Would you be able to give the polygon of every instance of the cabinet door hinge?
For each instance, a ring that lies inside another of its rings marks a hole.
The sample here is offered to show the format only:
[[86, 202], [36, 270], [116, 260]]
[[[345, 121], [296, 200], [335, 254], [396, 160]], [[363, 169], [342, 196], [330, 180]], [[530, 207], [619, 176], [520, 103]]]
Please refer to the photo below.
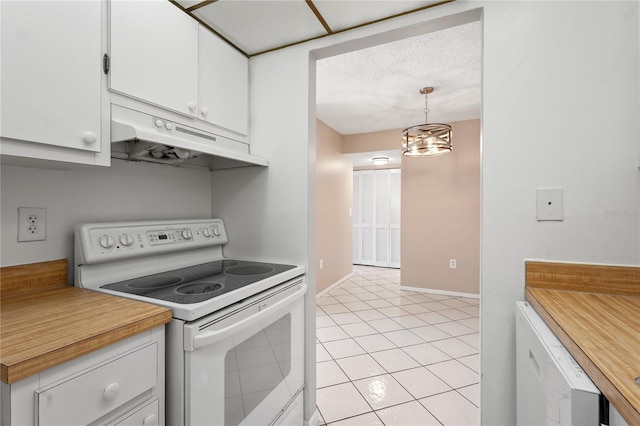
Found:
[[104, 74], [108, 74], [110, 67], [110, 59], [108, 55], [109, 54], [104, 54], [103, 59], [103, 68]]

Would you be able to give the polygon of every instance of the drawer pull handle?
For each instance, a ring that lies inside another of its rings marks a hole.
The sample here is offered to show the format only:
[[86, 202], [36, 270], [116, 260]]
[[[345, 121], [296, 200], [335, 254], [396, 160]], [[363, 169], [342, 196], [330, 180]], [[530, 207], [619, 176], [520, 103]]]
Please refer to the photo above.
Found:
[[106, 400], [110, 400], [114, 399], [117, 395], [119, 391], [119, 384], [117, 383], [112, 383], [105, 387], [103, 395]]
[[143, 426], [152, 426], [156, 425], [157, 417], [155, 414], [153, 414], [146, 416], [143, 420]]

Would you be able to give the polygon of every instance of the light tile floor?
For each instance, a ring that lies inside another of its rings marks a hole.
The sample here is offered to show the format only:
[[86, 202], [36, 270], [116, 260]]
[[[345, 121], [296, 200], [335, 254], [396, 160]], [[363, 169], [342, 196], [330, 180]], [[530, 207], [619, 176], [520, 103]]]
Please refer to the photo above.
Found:
[[400, 290], [400, 271], [396, 269], [369, 267], [355, 265], [352, 277], [317, 300], [316, 322], [317, 384], [317, 404], [321, 417], [320, 425], [443, 425], [479, 425], [479, 299], [447, 296]]

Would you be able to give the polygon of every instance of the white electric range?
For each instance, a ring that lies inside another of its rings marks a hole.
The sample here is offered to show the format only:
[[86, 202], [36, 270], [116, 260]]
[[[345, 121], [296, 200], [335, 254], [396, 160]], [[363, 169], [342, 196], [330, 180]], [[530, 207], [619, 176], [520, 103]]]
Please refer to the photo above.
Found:
[[223, 246], [229, 241], [221, 219], [202, 220], [96, 223], [78, 225], [75, 230], [75, 286], [164, 306], [172, 310], [173, 319], [167, 326], [166, 352], [167, 368], [167, 425], [209, 425], [302, 424], [302, 390], [304, 383], [304, 297], [306, 293], [305, 270], [302, 266], [224, 258]]

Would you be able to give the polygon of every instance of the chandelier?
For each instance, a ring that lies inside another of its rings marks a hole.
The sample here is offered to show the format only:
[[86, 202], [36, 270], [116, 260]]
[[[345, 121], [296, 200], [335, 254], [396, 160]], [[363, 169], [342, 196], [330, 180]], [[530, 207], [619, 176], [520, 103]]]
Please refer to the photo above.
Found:
[[419, 90], [421, 94], [425, 95], [425, 124], [417, 125], [406, 128], [403, 132], [403, 139], [402, 143], [404, 156], [413, 157], [435, 156], [451, 152], [452, 148], [452, 128], [449, 124], [428, 123], [428, 95], [434, 91], [433, 87], [425, 87]]

